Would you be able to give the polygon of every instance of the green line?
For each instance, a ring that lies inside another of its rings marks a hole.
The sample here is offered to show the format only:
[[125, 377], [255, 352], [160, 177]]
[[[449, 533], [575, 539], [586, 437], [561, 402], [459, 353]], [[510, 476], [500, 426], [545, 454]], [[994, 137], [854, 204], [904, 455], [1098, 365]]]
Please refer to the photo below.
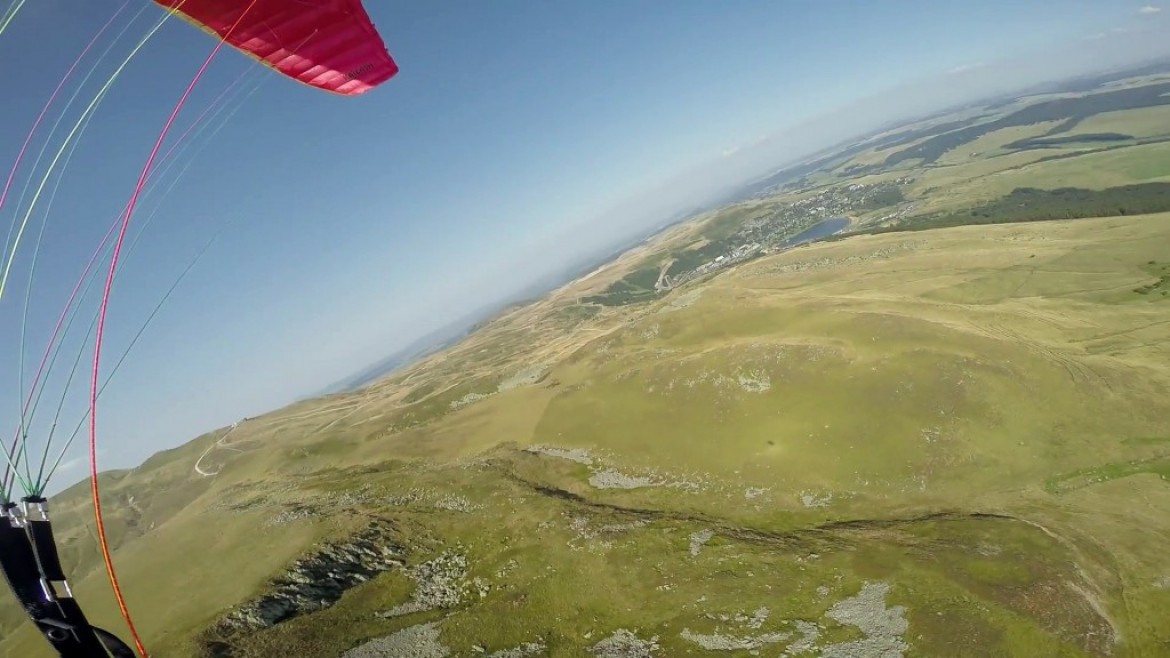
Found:
[[74, 139], [87, 116], [95, 110], [123, 71], [137, 54], [163, 25], [172, 12], [168, 12], [138, 43], [104, 84], [76, 122], [52, 159], [34, 194], [29, 207], [22, 220], [2, 275], [0, 275], [0, 301], [3, 296], [20, 241], [33, 211], [53, 171], [70, 143]]
[[[226, 231], [232, 222], [228, 221], [209, 239], [175, 280], [150, 313], [116, 363], [97, 394], [101, 395], [125, 360], [136, 343], [146, 331], [150, 324], [182, 282], [204, 256]], [[53, 475], [75, 439], [89, 412], [87, 411], [82, 420], [62, 449], [52, 466], [42, 480], [39, 472], [33, 495], [39, 495]]]
[[[46, 453], [58, 426], [68, 392], [85, 352], [85, 345], [83, 340], [82, 348], [78, 350], [77, 354], [68, 376], [62, 396], [59, 401], [49, 432], [46, 444]], [[76, 429], [61, 451], [49, 473], [50, 477], [60, 463], [77, 435]], [[97, 314], [95, 313], [85, 334], [87, 338], [93, 332], [97, 322]], [[88, 416], [88, 410], [79, 423], [79, 428]], [[40, 484], [42, 490], [47, 484], [48, 477], [46, 477], [45, 482]], [[42, 469], [48, 457], [42, 459]], [[90, 279], [91, 284], [98, 279], [95, 277]], [[32, 495], [39, 495], [38, 491]]]
[[[166, 13], [136, 45], [103, 85], [72, 128], [50, 162], [45, 174], [42, 178], [23, 218], [0, 279], [0, 301], [3, 296], [20, 241], [38, 201], [57, 164], [90, 115], [94, 112], [122, 72], [132, 60], [175, 12], [171, 11]], [[26, 492], [31, 494], [33, 490], [32, 483], [26, 482], [17, 469], [17, 463], [13, 463], [11, 455], [5, 450], [1, 450], [17, 478]], [[21, 446], [20, 454], [24, 453], [27, 436], [20, 436]]]
[[[137, 19], [148, 8], [144, 5], [132, 19], [121, 29], [113, 40], [106, 47], [78, 84], [63, 108], [56, 118], [37, 154], [30, 171], [38, 170], [42, 161], [52, 142], [62, 122], [89, 81], [114, 48], [118, 45]], [[30, 176], [23, 184], [16, 206], [19, 210], [23, 206], [34, 178]], [[9, 226], [4, 248], [6, 252], [11, 241], [13, 232], [17, 222], [13, 221]]]
[[[93, 76], [137, 20], [148, 8], [144, 5], [118, 33], [110, 43], [105, 48], [78, 84], [63, 108], [55, 120], [38, 152], [31, 168], [32, 172], [37, 170], [61, 124], [83, 90]], [[16, 207], [23, 207], [33, 180], [31, 176], [24, 182]], [[12, 232], [15, 227], [15, 222], [10, 226], [5, 241], [5, 250], [11, 240]]]
[[[161, 205], [170, 194], [189, 168], [207, 146], [209, 141], [204, 141], [162, 193], [158, 195], [158, 186], [178, 163], [193, 142], [199, 139], [227, 108], [228, 104], [237, 100], [239, 92], [236, 92], [224, 105], [211, 115], [211, 119], [197, 130], [188, 142], [181, 146], [174, 155], [160, 170], [157, 174], [152, 174], [152, 183], [144, 198], [154, 200], [155, 195], [159, 197], [156, 205], [141, 223], [135, 238], [127, 249], [127, 257], [133, 253], [143, 233], [156, 217]], [[45, 369], [40, 386], [34, 395], [32, 404], [27, 415], [30, 419], [35, 416], [44, 394], [48, 375], [54, 368], [63, 346], [83, 303], [87, 299], [98, 271], [94, 270], [76, 300]], [[216, 126], [207, 139], [213, 138], [226, 124], [241, 107], [237, 106]], [[245, 96], [244, 101], [258, 90], [258, 86]], [[107, 254], [112, 250], [112, 246], [108, 246], [105, 250]], [[68, 383], [62, 395], [62, 401], [68, 389]], [[54, 418], [54, 422], [59, 419], [59, 413]], [[260, 77], [265, 72], [261, 72], [255, 77]]]
[[25, 0], [15, 0], [17, 1], [6, 10], [5, 14], [0, 20], [0, 34], [3, 34], [8, 26], [15, 17], [25, 2]]
[[[18, 377], [21, 385], [18, 391], [23, 391], [25, 368], [24, 354], [27, 346], [28, 315], [37, 265], [45, 231], [49, 223], [52, 207], [66, 172], [80, 142], [80, 139], [73, 141], [56, 181], [47, 201], [30, 266], [22, 316]], [[18, 400], [20, 411], [20, 431], [23, 435], [31, 423], [36, 407], [26, 408], [24, 399]], [[47, 364], [41, 375], [40, 389], [42, 391], [50, 373]], [[34, 482], [31, 470], [31, 460], [24, 459], [27, 479]], [[79, 135], [84, 133], [94, 115], [90, 114], [86, 119]], [[22, 451], [27, 440], [22, 441]]]
[[[32, 166], [32, 172], [37, 170], [61, 124], [87, 84], [147, 7], [144, 5], [121, 29], [111, 42], [104, 49], [79, 82], [50, 128]], [[30, 272], [22, 322], [22, 333], [19, 356], [19, 391], [23, 391], [26, 344], [27, 312], [30, 302], [34, 273], [43, 236], [58, 190], [82, 136], [87, 128], [94, 115], [90, 114], [85, 120], [86, 125], [82, 127], [77, 139], [70, 146], [70, 150], [62, 167], [49, 199], [39, 234]], [[26, 414], [25, 404], [22, 399], [20, 406], [22, 429], [30, 423], [33, 415], [31, 411]], [[24, 183], [16, 208], [22, 207], [32, 181], [32, 176]], [[10, 227], [5, 243], [7, 245], [11, 239], [15, 222]], [[48, 369], [42, 375], [47, 377]], [[42, 392], [45, 384], [40, 384]]]
[[16, 480], [21, 484], [23, 490], [30, 495], [33, 489], [30, 482], [26, 482], [24, 478], [19, 471], [20, 456], [23, 455], [26, 436], [21, 436], [21, 447], [16, 456], [9, 454], [7, 447], [0, 448], [0, 453], [2, 453], [5, 461], [9, 467]]
[[[186, 163], [160, 196], [159, 203], [146, 218], [126, 253], [133, 253], [147, 227], [156, 216], [161, 207], [162, 203], [212, 140], [231, 120], [247, 102], [270, 78], [262, 71], [257, 76], [257, 83], [219, 122], [211, 131], [203, 143]], [[205, 254], [238, 217], [228, 220], [194, 257], [149, 315], [102, 384], [99, 395], [105, 390], [136, 343], [177, 287]], [[59, 466], [88, 417], [88, 411], [84, 414], [57, 456], [47, 474], [42, 477], [52, 437], [56, 430], [65, 399], [64, 393], [59, 401], [36, 481], [36, 495], [40, 495]], [[65, 389], [68, 390], [84, 352], [84, 343], [71, 369]], [[237, 100], [233, 95], [223, 107], [211, 116], [213, 122], [227, 108], [228, 104]], [[209, 122], [196, 131], [194, 137], [198, 137], [213, 124]], [[92, 332], [96, 317], [85, 334]], [[177, 158], [169, 163], [168, 168], [177, 162]], [[90, 287], [87, 283], [83, 298]], [[184, 150], [185, 146], [179, 148], [179, 155]], [[165, 167], [159, 179], [167, 172]], [[91, 277], [90, 284], [95, 280]], [[72, 324], [73, 318], [68, 322]]]

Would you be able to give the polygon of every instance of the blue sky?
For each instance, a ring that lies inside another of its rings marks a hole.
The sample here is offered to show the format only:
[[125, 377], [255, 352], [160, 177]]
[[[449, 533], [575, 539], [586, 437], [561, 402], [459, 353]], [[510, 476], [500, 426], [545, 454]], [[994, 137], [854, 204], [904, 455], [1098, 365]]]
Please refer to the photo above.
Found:
[[[103, 466], [122, 467], [244, 415], [260, 413], [339, 380], [474, 307], [506, 295], [618, 233], [653, 224], [708, 189], [685, 180], [730, 181], [847, 136], [849, 129], [1025, 79], [1010, 62], [1031, 62], [1033, 78], [1093, 61], [1093, 51], [1131, 58], [1146, 53], [1134, 43], [1163, 43], [1166, 19], [1157, 8], [1113, 0], [1035, 0], [840, 2], [786, 1], [594, 1], [377, 2], [366, 4], [403, 72], [385, 86], [357, 100], [333, 97], [279, 78], [231, 51], [217, 59], [185, 111], [175, 136], [235, 79], [247, 97], [215, 137], [189, 140], [200, 153], [165, 200], [134, 251], [127, 255], [113, 296], [105, 362], [112, 365], [159, 298], [212, 235], [223, 233], [159, 314], [101, 400]], [[33, 283], [25, 357], [36, 364], [61, 307], [88, 256], [127, 198], [162, 123], [214, 41], [180, 21], [167, 24], [128, 67], [88, 129], [54, 199]], [[39, 0], [28, 4], [0, 37], [0, 175], [5, 175], [44, 100], [86, 42], [121, 4], [121, 0]], [[4, 427], [17, 425], [18, 379], [22, 310], [35, 239], [25, 240], [0, 307], [0, 399]], [[144, 0], [132, 0], [113, 28], [138, 39], [162, 13]], [[38, 418], [50, 418], [79, 342], [71, 341], [49, 384]], [[76, 422], [89, 378], [81, 376], [66, 408], [69, 427]], [[0, 213], [0, 231], [21, 216], [16, 193]], [[764, 138], [770, 148], [747, 159], [734, 154]], [[30, 157], [17, 180], [17, 193], [32, 170]], [[78, 96], [92, 98], [99, 75]], [[143, 221], [155, 205], [147, 201], [135, 221]]]

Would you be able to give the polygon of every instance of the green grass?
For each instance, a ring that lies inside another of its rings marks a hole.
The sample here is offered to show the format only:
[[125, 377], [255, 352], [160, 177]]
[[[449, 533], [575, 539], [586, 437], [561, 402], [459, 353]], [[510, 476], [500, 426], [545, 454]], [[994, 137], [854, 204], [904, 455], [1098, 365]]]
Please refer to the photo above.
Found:
[[654, 288], [657, 281], [661, 267], [656, 265], [652, 265], [639, 268], [610, 285], [603, 293], [583, 298], [582, 302], [610, 306], [620, 306], [649, 301], [657, 298], [658, 294]]
[[1134, 292], [1141, 295], [1158, 295], [1165, 296], [1170, 289], [1170, 264], [1160, 264], [1153, 260], [1149, 260], [1145, 269], [1152, 276], [1158, 277], [1153, 281], [1134, 289]]
[[1149, 214], [1170, 211], [1170, 183], [1146, 183], [1095, 190], [1076, 188], [1038, 189], [1034, 188], [1017, 188], [1003, 198], [964, 211], [915, 216], [891, 226], [862, 229], [858, 233], [873, 233], [922, 230], [969, 225], [1010, 223]]
[[1164, 181], [1170, 176], [1170, 143], [1163, 142], [1090, 152], [1075, 157], [1043, 162], [1044, 151], [1023, 152], [1019, 156], [1024, 161], [1017, 165], [1004, 158], [1002, 164], [997, 161], [988, 162], [987, 168], [974, 177], [968, 177], [963, 170], [958, 171], [946, 184], [950, 207], [971, 200], [989, 200], [1001, 197], [1020, 187], [1051, 189], [1066, 187], [1079, 187], [1097, 189], [1138, 183]]
[[[109, 500], [132, 493], [149, 503], [137, 539], [124, 524], [117, 559], [152, 649], [160, 655], [195, 656], [199, 634], [226, 610], [264, 590], [266, 581], [322, 537], [339, 537], [375, 516], [389, 520], [414, 565], [462, 545], [474, 575], [491, 581], [491, 592], [448, 611], [382, 621], [371, 614], [407, 600], [414, 584], [395, 571], [356, 587], [329, 608], [235, 641], [239, 657], [333, 654], [414, 623], [441, 620], [443, 643], [463, 655], [480, 645], [494, 651], [539, 639], [553, 656], [577, 656], [619, 627], [658, 636], [666, 656], [696, 650], [680, 632], [752, 634], [704, 616], [771, 611], [762, 632], [790, 629], [796, 619], [823, 623], [822, 645], [861, 637], [823, 615], [867, 581], [890, 583], [889, 605], [906, 606], [909, 655], [971, 655], [972, 647], [1009, 656], [1095, 654], [1106, 627], [1081, 591], [1101, 599], [1128, 640], [1113, 655], [1137, 655], [1157, 639], [1163, 599], [1150, 585], [1162, 567], [1139, 533], [1170, 531], [1166, 519], [1154, 515], [1135, 528], [1116, 523], [1126, 495], [1103, 480], [1081, 489], [1074, 483], [1107, 475], [1136, 482], [1161, 472], [1164, 440], [1114, 437], [1165, 437], [1169, 378], [1149, 369], [1165, 362], [1156, 345], [1166, 334], [1148, 305], [1114, 300], [1160, 270], [1170, 225], [1144, 217], [950, 229], [914, 234], [858, 237], [760, 259], [709, 282], [697, 304], [660, 314], [652, 307], [562, 356], [544, 381], [452, 409], [450, 403], [473, 391], [489, 392], [531, 358], [513, 326], [495, 328], [499, 341], [466, 348], [501, 367], [468, 372], [454, 387], [407, 372], [397, 393], [428, 391], [386, 407], [366, 393], [339, 396], [251, 422], [239, 430], [244, 452], [225, 454], [224, 475], [202, 479], [190, 470], [216, 433], [110, 481]], [[583, 464], [515, 451], [530, 442], [583, 447], [620, 472], [702, 483], [698, 491], [668, 488], [597, 490]], [[115, 625], [102, 577], [77, 533], [78, 590], [99, 622]], [[317, 519], [268, 528], [266, 521], [295, 505], [321, 508]], [[36, 656], [40, 640], [25, 628], [4, 640], [13, 655]], [[470, 513], [439, 509], [433, 502], [446, 494], [479, 506]], [[84, 506], [61, 507], [61, 527], [84, 527]], [[705, 528], [717, 534], [694, 558], [689, 553], [689, 534]], [[456, 353], [445, 367], [475, 368], [476, 359]], [[413, 491], [425, 495], [403, 505], [383, 502]], [[830, 497], [826, 507], [805, 507], [808, 494]], [[1040, 520], [1052, 535], [1030, 524], [986, 513]], [[180, 602], [163, 601], [176, 587], [185, 593]], [[767, 377], [768, 390], [740, 383]], [[978, 642], [955, 643], [955, 628]], [[198, 559], [215, 568], [188, 569]]]
[[875, 210], [889, 207], [902, 203], [905, 199], [901, 190], [898, 187], [890, 185], [880, 189], [868, 198], [858, 207], [862, 210]]
[[[698, 259], [778, 200], [729, 209], [693, 231], [708, 243], [690, 250], [655, 246], [611, 293], [648, 303], [604, 310], [566, 298], [511, 310], [457, 346], [359, 392], [301, 403], [245, 423], [230, 448], [213, 452], [221, 474], [207, 479], [193, 472], [194, 461], [223, 433], [215, 431], [104, 480], [116, 565], [153, 655], [199, 656], [202, 634], [227, 611], [265, 591], [271, 578], [324, 539], [340, 539], [376, 518], [391, 524], [412, 566], [446, 551], [462, 551], [492, 591], [449, 610], [384, 621], [372, 614], [407, 600], [415, 585], [396, 570], [353, 588], [334, 605], [236, 641], [237, 658], [333, 654], [413, 624], [436, 620], [456, 656], [540, 640], [552, 657], [588, 655], [588, 648], [620, 627], [659, 637], [663, 655], [702, 655], [680, 632], [753, 634], [728, 619], [766, 607], [771, 613], [759, 632], [791, 630], [798, 619], [823, 624], [820, 646], [862, 637], [823, 615], [868, 582], [889, 583], [888, 605], [906, 608], [908, 656], [1157, 656], [1170, 640], [1170, 559], [1166, 555], [1170, 502], [1170, 367], [1164, 298], [1170, 214], [992, 225], [855, 237], [760, 258], [705, 282], [698, 302], [666, 312], [650, 291], [666, 258]], [[934, 169], [917, 169], [907, 196], [928, 212], [969, 209], [1025, 188], [1081, 187], [1072, 197], [1032, 191], [1028, 199], [1092, 205], [1106, 188], [1169, 177], [1165, 144], [1135, 146], [1041, 162], [1044, 151], [964, 159], [966, 141], [941, 154]], [[73, 585], [95, 624], [122, 629], [97, 558], [84, 483], [55, 497], [56, 521]], [[586, 465], [517, 450], [533, 443], [589, 449], [600, 467], [687, 485], [596, 490]], [[1092, 115], [1070, 130], [1150, 136], [1156, 112], [1129, 110]], [[5, 655], [48, 656], [44, 642], [11, 606], [0, 610]], [[988, 152], [1057, 127], [1032, 123], [980, 134]], [[534, 363], [549, 366], [545, 380], [500, 393], [499, 382]], [[318, 512], [312, 519], [271, 526], [280, 513], [305, 506]], [[442, 496], [457, 496], [476, 507], [467, 513], [435, 505]], [[688, 537], [701, 529], [716, 535], [692, 557]], [[841, 183], [834, 173], [809, 171], [808, 178]], [[902, 146], [921, 147], [933, 138], [923, 134]], [[902, 148], [860, 155], [873, 162]], [[1125, 641], [1110, 646], [1111, 622]], [[760, 652], [779, 656], [784, 644]]]
[[1049, 134], [1059, 134], [1075, 127], [1080, 121], [1099, 113], [1166, 105], [1170, 104], [1160, 95], [1170, 87], [1170, 83], [1155, 83], [1145, 86], [1046, 100], [1026, 106], [1003, 117], [937, 135], [916, 145], [891, 154], [882, 164], [886, 166], [894, 166], [904, 161], [919, 159], [928, 164], [936, 161], [946, 152], [996, 130], [1017, 126], [1025, 126], [1046, 121], [1063, 121], [1051, 130]]
[[502, 376], [465, 381], [441, 392], [417, 397], [418, 401], [412, 403], [397, 413], [395, 420], [396, 427], [402, 428], [415, 427], [432, 421], [449, 413], [470, 396], [495, 394]]
[[437, 385], [433, 382], [429, 382], [411, 390], [403, 399], [404, 402], [409, 403], [417, 402], [430, 395], [436, 391]]
[[1089, 133], [1121, 132], [1138, 137], [1155, 137], [1170, 134], [1170, 106], [1155, 107], [1102, 113], [1086, 119], [1067, 134], [1071, 136]]
[[719, 213], [702, 227], [702, 235], [709, 240], [714, 241], [724, 240], [735, 234], [746, 220], [765, 211], [758, 206], [748, 206], [746, 207], [736, 207]]
[[570, 305], [557, 310], [556, 314], [556, 318], [563, 322], [571, 328], [578, 326], [596, 317], [600, 311], [597, 307], [588, 305]]
[[[334, 607], [237, 641], [238, 655], [260, 657], [302, 652], [332, 656], [372, 636], [385, 635], [409, 625], [443, 619], [442, 642], [462, 654], [477, 645], [495, 651], [539, 639], [554, 657], [580, 655], [615, 628], [636, 629], [644, 638], [656, 634], [665, 652], [678, 655], [697, 648], [679, 636], [684, 628], [699, 633], [730, 632], [732, 625], [706, 616], [744, 614], [768, 607], [768, 618], [758, 630], [739, 628], [737, 635], [790, 630], [793, 620], [814, 620], [825, 626], [820, 644], [858, 639], [860, 632], [823, 617], [834, 602], [857, 593], [865, 581], [882, 581], [893, 585], [888, 605], [905, 605], [917, 621], [910, 645], [916, 649], [946, 645], [954, 628], [924, 614], [937, 608], [948, 610], [948, 621], [980, 630], [982, 639], [1015, 655], [1057, 646], [1066, 656], [1085, 656], [1084, 648], [1066, 640], [1068, 631], [1093, 629], [1095, 622], [1075, 608], [1049, 619], [1034, 621], [1026, 594], [1064, 577], [1076, 580], [1064, 549], [1038, 530], [1010, 520], [963, 520], [910, 522], [885, 529], [861, 526], [823, 535], [763, 535], [737, 539], [737, 528], [724, 528], [693, 557], [689, 551], [689, 534], [711, 526], [639, 513], [588, 509], [511, 482], [491, 468], [477, 473], [473, 492], [460, 488], [486, 507], [483, 515], [434, 514], [421, 505], [398, 509], [396, 522], [404, 529], [427, 528], [423, 536], [406, 529], [401, 537], [415, 548], [408, 561], [416, 565], [446, 550], [462, 551], [470, 561], [470, 576], [491, 580], [493, 588], [485, 598], [473, 597], [441, 616], [429, 611], [394, 620], [380, 620], [369, 614], [408, 600], [414, 584], [393, 572], [354, 589]], [[1020, 562], [1009, 565], [977, 556], [990, 545], [1001, 555]], [[417, 476], [412, 485], [439, 484], [450, 471]], [[404, 482], [374, 479], [374, 483], [401, 490]], [[1004, 595], [1003, 586], [1023, 595]], [[953, 601], [968, 601], [959, 609]]]
[[1042, 136], [1060, 123], [1056, 121], [1048, 121], [1018, 126], [1014, 126], [998, 129], [956, 146], [938, 158], [937, 165], [944, 166], [965, 165], [995, 156], [1000, 156], [1013, 152], [1007, 145], [1017, 141]]
[[1135, 136], [1119, 133], [1079, 133], [1074, 135], [1067, 135], [1052, 137], [1039, 137], [1022, 139], [1005, 145], [1005, 148], [1022, 150], [1042, 148], [1083, 148], [1103, 144], [1107, 144], [1119, 142], [1132, 142]]
[[1144, 473], [1156, 475], [1163, 481], [1170, 479], [1170, 456], [1150, 458], [1146, 460], [1107, 464], [1100, 466], [1083, 469], [1053, 477], [1046, 481], [1045, 488], [1050, 493], [1059, 494], [1109, 481]]
[[717, 258], [731, 250], [736, 243], [729, 237], [709, 241], [701, 247], [673, 251], [670, 255], [673, 261], [667, 273], [671, 275], [677, 275], [694, 269]]
[[[908, 190], [923, 211], [950, 210], [1000, 198], [1018, 187], [1056, 188], [1061, 187], [1083, 187], [1095, 189], [1143, 182], [1168, 180], [1166, 143], [1144, 143], [1165, 137], [1170, 131], [1168, 105], [1102, 112], [1085, 117], [1072, 128], [1058, 120], [995, 128], [954, 145], [932, 164], [926, 166], [883, 168], [869, 164], [860, 171], [872, 171], [876, 174], [854, 179], [858, 182], [876, 182], [900, 175], [910, 174], [917, 180]], [[1037, 138], [1070, 140], [1056, 148], [1014, 151], [1011, 143]], [[1138, 143], [1085, 142], [1083, 136], [1110, 133], [1133, 136]]]
[[1123, 440], [1123, 443], [1130, 445], [1160, 445], [1170, 443], [1170, 437], [1134, 437]]

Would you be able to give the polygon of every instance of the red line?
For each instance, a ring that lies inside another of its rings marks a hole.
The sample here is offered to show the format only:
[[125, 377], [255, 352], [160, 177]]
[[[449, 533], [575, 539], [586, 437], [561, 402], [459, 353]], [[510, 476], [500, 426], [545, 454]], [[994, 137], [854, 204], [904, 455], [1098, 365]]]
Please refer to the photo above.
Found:
[[220, 102], [240, 83], [241, 83], [248, 73], [250, 69], [245, 68], [238, 77], [223, 89], [220, 93], [203, 111], [174, 142], [174, 143], [160, 159], [160, 163], [166, 161], [181, 145], [185, 143], [185, 139], [200, 125], [209, 113], [218, 106]]
[[[119, 8], [92, 38], [74, 61], [49, 97], [25, 138], [17, 157], [10, 171], [3, 190], [0, 194], [0, 209], [2, 209], [8, 196], [18, 169], [25, 156], [32, 139], [46, 116], [48, 111], [67, 82], [88, 53], [106, 31], [129, 4], [127, 0]], [[5, 466], [3, 481], [6, 490], [10, 483], [11, 473], [11, 464]], [[21, 433], [23, 428], [19, 428], [9, 454], [15, 456]], [[25, 406], [27, 411], [27, 401]]]
[[[77, 295], [101, 253], [119, 225], [119, 220], [114, 220], [90, 257], [83, 271], [64, 306], [55, 325], [36, 372], [22, 410], [26, 415], [35, 396], [38, 384], [44, 375], [47, 362], [51, 355], [58, 336]], [[160, 164], [167, 161], [184, 142], [187, 137], [235, 86], [245, 78], [246, 70], [223, 90], [220, 94], [196, 119], [159, 160]], [[17, 428], [10, 454], [15, 454], [16, 447], [19, 443], [22, 428]], [[129, 207], [128, 203], [118, 217], [122, 217]], [[5, 489], [9, 483], [5, 481]]]
[[239, 25], [259, 0], [252, 0], [207, 57], [176, 104], [158, 137], [142, 171], [123, 218], [107, 275], [100, 308], [95, 340], [95, 350], [91, 382], [90, 409], [90, 440], [89, 449], [91, 484], [91, 493], [102, 556], [111, 585], [121, 613], [126, 622], [135, 645], [142, 658], [147, 658], [147, 653], [129, 612], [116, 575], [106, 535], [100, 500], [96, 454], [97, 429], [96, 424], [100, 358], [105, 322], [112, 285], [122, 247], [133, 212], [154, 162], [168, 133], [193, 90], [225, 43], [227, 38]]

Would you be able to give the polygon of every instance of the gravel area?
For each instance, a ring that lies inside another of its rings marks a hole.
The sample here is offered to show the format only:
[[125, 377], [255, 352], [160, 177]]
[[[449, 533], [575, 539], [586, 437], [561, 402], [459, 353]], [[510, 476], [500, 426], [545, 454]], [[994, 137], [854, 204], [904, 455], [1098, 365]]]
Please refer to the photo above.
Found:
[[745, 650], [750, 651], [757, 650], [767, 645], [779, 643], [788, 639], [793, 634], [788, 632], [778, 632], [759, 635], [738, 637], [724, 634], [714, 634], [706, 635], [694, 633], [685, 628], [681, 634], [682, 638], [710, 651], [740, 651]]
[[488, 654], [488, 658], [531, 658], [542, 654], [546, 652], [547, 648], [544, 644], [536, 642], [530, 642], [515, 648], [505, 649]]
[[516, 372], [500, 383], [497, 388], [497, 392], [503, 392], [524, 386], [530, 386], [536, 384], [544, 376], [547, 371], [546, 367], [542, 365], [536, 365], [527, 367]]
[[646, 640], [641, 639], [631, 631], [624, 629], [619, 629], [612, 635], [594, 645], [590, 650], [596, 658], [650, 658], [661, 650], [656, 636]]
[[702, 530], [691, 534], [689, 550], [692, 557], [698, 556], [703, 546], [715, 536], [714, 532], [710, 530]]
[[598, 489], [634, 489], [638, 488], [660, 486], [660, 482], [649, 477], [628, 475], [614, 469], [609, 468], [594, 472], [589, 479], [589, 484]]
[[839, 601], [825, 615], [841, 624], [855, 626], [866, 635], [864, 639], [826, 646], [822, 652], [822, 658], [901, 658], [908, 648], [902, 637], [909, 627], [904, 615], [906, 609], [902, 606], [887, 608], [885, 599], [891, 587], [886, 583], [866, 583], [856, 596]]
[[536, 445], [525, 448], [527, 452], [568, 460], [590, 466], [594, 464], [594, 460], [586, 449], [578, 448], [560, 448], [549, 446]]
[[465, 556], [453, 553], [445, 553], [435, 558], [406, 570], [408, 576], [416, 582], [416, 588], [408, 602], [377, 614], [381, 617], [389, 618], [438, 609], [447, 609], [457, 606], [467, 598], [473, 587], [473, 583], [468, 580], [468, 564]]
[[429, 623], [406, 628], [390, 635], [372, 640], [360, 646], [343, 653], [341, 658], [446, 658], [451, 655], [451, 650], [439, 641], [440, 632], [437, 623]]

